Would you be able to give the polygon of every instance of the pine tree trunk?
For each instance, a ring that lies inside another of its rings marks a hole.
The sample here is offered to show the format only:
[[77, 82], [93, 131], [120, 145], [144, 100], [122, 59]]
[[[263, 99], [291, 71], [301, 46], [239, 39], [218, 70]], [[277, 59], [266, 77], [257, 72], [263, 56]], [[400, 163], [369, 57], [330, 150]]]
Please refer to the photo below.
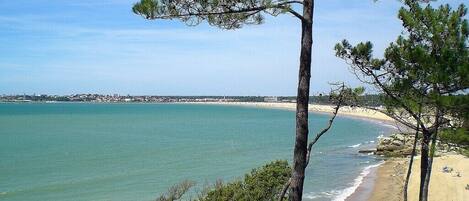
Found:
[[436, 126], [436, 129], [431, 133], [429, 133], [429, 139], [431, 135], [431, 141], [430, 154], [427, 165], [428, 164], [424, 182], [423, 184], [422, 191], [421, 196], [422, 194], [421, 200], [425, 200], [424, 201], [428, 200], [428, 194], [430, 181], [434, 156], [436, 149], [436, 141], [438, 133], [439, 124], [440, 116], [440, 111], [438, 107], [437, 108], [434, 125]]
[[422, 189], [422, 199], [420, 200], [428, 200], [428, 195], [430, 180], [432, 168], [434, 154], [435, 150], [435, 146], [437, 134], [437, 132], [436, 132], [432, 134], [432, 139], [430, 151], [430, 155], [428, 160], [428, 164], [426, 173], [425, 178]]
[[408, 168], [406, 178], [404, 184], [404, 188], [403, 192], [404, 196], [404, 201], [407, 201], [408, 199], [408, 186], [410, 178], [412, 171], [413, 164], [414, 158], [414, 157], [416, 154], [416, 150], [418, 138], [418, 134], [419, 130], [418, 125], [415, 134], [415, 138], [414, 140], [411, 154]]
[[431, 135], [431, 133], [427, 132], [429, 131], [424, 129], [422, 133], [422, 137], [421, 154], [421, 160], [420, 171], [421, 169], [420, 178], [420, 179], [419, 201], [427, 201], [428, 195], [428, 185], [425, 189], [425, 183], [427, 175], [428, 168], [429, 162], [428, 158], [429, 156], [429, 146]]
[[304, 2], [302, 28], [301, 48], [300, 59], [299, 75], [297, 97], [296, 120], [296, 135], [294, 151], [293, 165], [291, 185], [290, 200], [295, 201], [302, 201], [303, 187], [305, 175], [306, 162], [308, 135], [308, 108], [310, 84], [311, 68], [312, 46], [312, 25], [314, 5], [314, 0], [305, 0]]

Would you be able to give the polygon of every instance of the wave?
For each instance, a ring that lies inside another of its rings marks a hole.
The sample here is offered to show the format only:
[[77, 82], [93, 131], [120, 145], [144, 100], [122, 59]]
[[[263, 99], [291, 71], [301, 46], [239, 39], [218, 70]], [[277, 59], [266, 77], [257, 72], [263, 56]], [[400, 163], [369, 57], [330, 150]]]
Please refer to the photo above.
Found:
[[360, 143], [353, 145], [347, 147], [352, 148], [356, 148], [360, 146], [362, 144]]
[[342, 192], [339, 190], [330, 190], [332, 191], [327, 191], [315, 193], [316, 192], [306, 193], [304, 196], [304, 198], [314, 200], [312, 199], [324, 198], [328, 198], [330, 199], [334, 197], [335, 196], [339, 195]]
[[332, 201], [343, 201], [348, 197], [354, 193], [363, 181], [366, 176], [370, 173], [371, 169], [379, 166], [385, 162], [382, 162], [377, 164], [368, 166], [364, 168], [358, 177], [354, 179], [353, 185], [349, 187], [342, 190], [341, 191], [338, 195], [333, 198]]
[[380, 122], [380, 126], [381, 125], [385, 127], [388, 127], [393, 129], [397, 129], [399, 128], [395, 125], [389, 124], [391, 123], [384, 122]]

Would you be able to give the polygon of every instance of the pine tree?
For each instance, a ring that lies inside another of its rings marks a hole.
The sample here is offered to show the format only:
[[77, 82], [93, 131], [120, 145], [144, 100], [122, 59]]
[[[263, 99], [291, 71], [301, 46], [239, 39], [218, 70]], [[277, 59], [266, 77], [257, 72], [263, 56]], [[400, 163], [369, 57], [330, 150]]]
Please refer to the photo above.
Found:
[[412, 0], [405, 0], [405, 7], [401, 8], [398, 15], [404, 27], [404, 32], [386, 50], [383, 59], [373, 58], [372, 42], [359, 43], [355, 47], [345, 40], [335, 46], [336, 55], [346, 61], [360, 80], [374, 86], [383, 94], [383, 98], [386, 108], [383, 112], [392, 117], [399, 122], [415, 130], [422, 132], [421, 146], [420, 183], [420, 189], [419, 200], [426, 201], [428, 197], [428, 188], [430, 180], [435, 144], [438, 133], [442, 128], [463, 126], [453, 124], [461, 124], [467, 119], [468, 107], [464, 100], [467, 100], [467, 90], [469, 86], [469, 62], [468, 39], [469, 32], [468, 21], [464, 17], [468, 11], [465, 6], [461, 5], [453, 11], [449, 5], [443, 5], [437, 8], [433, 8], [428, 4], [423, 8], [419, 2]]
[[[178, 19], [190, 26], [197, 25], [205, 21], [210, 25], [225, 29], [237, 29], [248, 24], [254, 25], [261, 24], [264, 20], [264, 14], [275, 16], [282, 14], [290, 14], [298, 18], [301, 23], [302, 30], [299, 72], [296, 107], [296, 132], [292, 173], [292, 177], [289, 183], [291, 201], [302, 201], [303, 186], [307, 161], [308, 125], [308, 108], [310, 87], [313, 29], [313, 20], [314, 0], [205, 0], [180, 0], [176, 1], [172, 0], [142, 0], [133, 6], [133, 12], [149, 20], [160, 19]], [[298, 8], [302, 8], [302, 15], [294, 9]]]

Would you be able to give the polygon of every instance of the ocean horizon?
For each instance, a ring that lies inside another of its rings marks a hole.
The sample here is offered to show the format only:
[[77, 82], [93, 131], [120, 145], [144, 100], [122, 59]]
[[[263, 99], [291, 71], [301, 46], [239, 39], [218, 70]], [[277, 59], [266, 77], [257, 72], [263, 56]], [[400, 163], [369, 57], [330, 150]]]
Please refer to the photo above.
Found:
[[[217, 179], [229, 182], [242, 177], [251, 170], [274, 160], [286, 160], [291, 163], [295, 129], [295, 112], [286, 110], [237, 106], [192, 104], [72, 103], [2, 103], [0, 107], [0, 156], [0, 198], [7, 201], [28, 200], [153, 200], [171, 186], [184, 180], [197, 181], [194, 191], [200, 190], [206, 185], [215, 183]], [[310, 164], [306, 170], [304, 200], [324, 201], [329, 200], [343, 200], [354, 192], [372, 168], [380, 164], [382, 160], [374, 156], [357, 153], [360, 148], [374, 147], [378, 136], [386, 135], [394, 129], [382, 122], [338, 116], [331, 130], [314, 146]], [[310, 113], [310, 137], [325, 126], [329, 118], [328, 114]]]

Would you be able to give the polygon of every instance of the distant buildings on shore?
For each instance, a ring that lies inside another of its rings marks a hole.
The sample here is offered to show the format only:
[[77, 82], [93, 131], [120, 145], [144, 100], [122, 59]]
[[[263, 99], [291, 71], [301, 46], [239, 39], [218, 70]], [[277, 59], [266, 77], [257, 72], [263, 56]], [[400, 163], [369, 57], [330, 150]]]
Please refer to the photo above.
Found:
[[279, 102], [279, 97], [250, 96], [233, 96], [229, 97], [225, 96], [144, 96], [146, 95], [139, 96], [121, 95], [115, 94], [111, 95], [89, 94], [74, 94], [72, 95], [65, 95], [61, 96], [57, 95], [4, 95], [0, 96], [0, 102], [99, 102], [105, 103], [122, 102], [154, 102], [158, 103], [173, 102], [265, 102]]
[[278, 102], [278, 97], [276, 96], [271, 96], [267, 97], [264, 97], [264, 102]]
[[[90, 94], [55, 95], [28, 95], [0, 95], [0, 102], [85, 102], [108, 103], [161, 103], [184, 102], [283, 102], [296, 103], [296, 96], [163, 96], [143, 95], [137, 96], [113, 94], [112, 95]], [[362, 105], [373, 106], [373, 107], [382, 105], [380, 95], [365, 95], [360, 98]], [[328, 95], [318, 95], [314, 96], [310, 96], [310, 103], [319, 104], [331, 104]]]

